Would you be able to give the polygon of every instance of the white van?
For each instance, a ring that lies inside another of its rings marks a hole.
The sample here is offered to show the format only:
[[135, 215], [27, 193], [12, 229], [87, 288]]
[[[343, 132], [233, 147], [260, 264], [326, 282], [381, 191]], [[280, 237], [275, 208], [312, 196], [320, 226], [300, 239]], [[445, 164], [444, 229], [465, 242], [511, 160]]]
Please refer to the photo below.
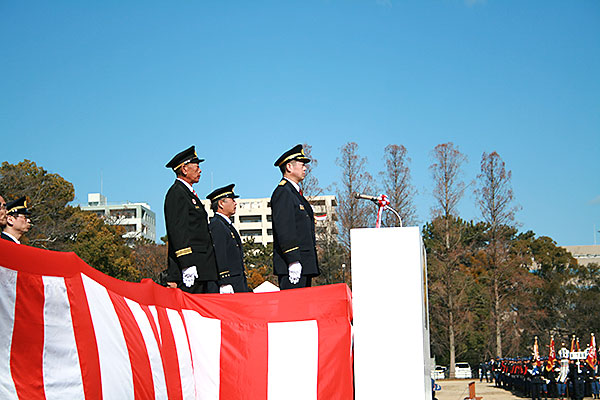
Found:
[[471, 379], [472, 377], [472, 372], [470, 366], [467, 362], [459, 362], [455, 364], [455, 378], [460, 379]]

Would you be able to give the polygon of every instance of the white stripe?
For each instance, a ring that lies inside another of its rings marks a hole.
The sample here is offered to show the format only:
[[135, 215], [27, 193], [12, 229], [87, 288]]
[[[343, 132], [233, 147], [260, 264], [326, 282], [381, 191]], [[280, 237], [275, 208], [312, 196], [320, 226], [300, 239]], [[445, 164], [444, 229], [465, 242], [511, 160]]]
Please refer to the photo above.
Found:
[[124, 400], [129, 399], [134, 399], [133, 381], [131, 364], [125, 340], [119, 320], [111, 300], [106, 289], [101, 285], [82, 274], [82, 278], [87, 298], [97, 343], [99, 356], [103, 398]]
[[267, 396], [268, 400], [317, 400], [318, 354], [318, 326], [316, 320], [302, 321], [272, 323], [268, 323], [268, 389]]
[[188, 332], [192, 354], [193, 367], [196, 386], [196, 399], [201, 400], [219, 400], [220, 382], [220, 360], [221, 338], [221, 320], [208, 318], [201, 316], [198, 312], [191, 310], [183, 310], [183, 314]]
[[10, 364], [10, 353], [11, 349], [15, 314], [16, 290], [17, 272], [0, 266], [0, 399], [18, 399], [16, 389], [13, 381], [11, 377]]
[[170, 309], [166, 309], [167, 314], [171, 328], [174, 337], [179, 365], [181, 383], [183, 399], [195, 399], [195, 388], [192, 364], [188, 341], [183, 322], [180, 315], [177, 310]]
[[154, 387], [155, 399], [167, 399], [167, 392], [164, 371], [160, 351], [151, 326], [146, 314], [140, 306], [139, 304], [129, 299], [125, 298], [127, 304], [131, 310], [141, 331], [145, 344], [149, 359], [152, 372]]
[[153, 317], [155, 324], [157, 328], [158, 336], [161, 346], [162, 344], [162, 339], [159, 321], [158, 322], [158, 317], [157, 313], [156, 306], [152, 305], [149, 305], [149, 309]]
[[85, 398], [77, 348], [72, 322], [69, 302], [64, 278], [58, 277], [43, 276], [44, 292], [44, 338], [43, 361], [43, 377], [46, 399], [68, 399]]

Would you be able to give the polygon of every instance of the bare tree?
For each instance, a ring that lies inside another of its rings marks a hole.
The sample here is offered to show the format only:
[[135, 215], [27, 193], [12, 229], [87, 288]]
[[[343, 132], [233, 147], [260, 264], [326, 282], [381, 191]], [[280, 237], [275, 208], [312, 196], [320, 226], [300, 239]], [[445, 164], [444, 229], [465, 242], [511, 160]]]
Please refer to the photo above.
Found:
[[[411, 182], [410, 170], [408, 164], [411, 160], [406, 154], [406, 148], [402, 145], [391, 144], [385, 147], [383, 158], [386, 166], [386, 170], [379, 173], [383, 183], [383, 191], [389, 198], [391, 207], [395, 209], [401, 217], [404, 226], [416, 224], [416, 212], [414, 204], [414, 196], [417, 192]], [[386, 226], [400, 226], [399, 222], [396, 216], [386, 212], [383, 217], [383, 221]]]
[[318, 160], [312, 156], [312, 146], [304, 142], [303, 146], [304, 152], [306, 156], [311, 159], [310, 163], [306, 164], [307, 170], [306, 178], [302, 181], [301, 185], [304, 196], [310, 201], [313, 198], [322, 194], [323, 190], [319, 185], [318, 178], [313, 174], [314, 170], [318, 165]]
[[355, 228], [372, 226], [375, 208], [371, 203], [354, 198], [355, 193], [368, 193], [372, 192], [373, 182], [372, 176], [365, 170], [367, 159], [358, 155], [358, 145], [351, 141], [340, 148], [340, 155], [336, 160], [336, 164], [341, 168], [342, 174], [340, 183], [337, 187], [337, 198], [338, 204], [337, 213], [339, 220], [339, 238], [340, 242], [348, 254], [350, 250], [350, 230]]
[[457, 207], [464, 193], [465, 185], [461, 178], [462, 174], [461, 166], [467, 159], [451, 142], [435, 146], [432, 155], [434, 161], [430, 167], [433, 175], [434, 183], [433, 194], [437, 204], [431, 209], [434, 218], [430, 226], [432, 239], [429, 250], [429, 259], [432, 296], [432, 301], [437, 298], [438, 319], [443, 320], [447, 329], [448, 348], [450, 361], [449, 370], [450, 377], [454, 378], [456, 355], [456, 338], [462, 334], [462, 319], [466, 318], [465, 304], [467, 281], [460, 261], [466, 252], [463, 243], [463, 224], [457, 223], [458, 216]]
[[484, 220], [488, 225], [487, 233], [488, 239], [488, 245], [486, 249], [487, 276], [491, 293], [491, 314], [495, 337], [496, 356], [502, 357], [502, 340], [503, 324], [511, 319], [510, 312], [507, 308], [507, 297], [514, 295], [517, 283], [514, 279], [518, 272], [519, 267], [510, 261], [510, 251], [511, 237], [513, 233], [515, 213], [519, 208], [513, 204], [514, 198], [511, 186], [511, 171], [506, 171], [505, 164], [497, 152], [488, 154], [484, 152], [482, 156], [480, 173], [477, 177], [478, 184], [475, 190], [478, 205]]

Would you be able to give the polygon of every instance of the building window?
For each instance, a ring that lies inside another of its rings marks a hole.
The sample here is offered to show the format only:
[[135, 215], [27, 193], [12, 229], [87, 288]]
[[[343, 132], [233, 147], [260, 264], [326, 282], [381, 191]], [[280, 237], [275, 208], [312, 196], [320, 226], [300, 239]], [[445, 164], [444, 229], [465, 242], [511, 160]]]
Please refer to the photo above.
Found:
[[128, 225], [123, 225], [124, 228], [127, 233], [131, 232], [135, 232], [136, 230], [136, 225], [134, 224], [126, 224]]
[[273, 230], [271, 229], [267, 229], [267, 234], [268, 236], [272, 236], [273, 234]]
[[239, 219], [240, 223], [260, 223], [262, 220], [260, 215], [248, 215], [246, 216], [240, 216]]
[[272, 222], [272, 215], [268, 214], [270, 215], [267, 215], [267, 222]]
[[260, 230], [240, 230], [240, 235], [241, 237], [260, 236], [262, 233], [262, 231]]
[[135, 214], [136, 214], [134, 209], [112, 209], [114, 210], [110, 210], [110, 215], [114, 217], [125, 218], [135, 218]]

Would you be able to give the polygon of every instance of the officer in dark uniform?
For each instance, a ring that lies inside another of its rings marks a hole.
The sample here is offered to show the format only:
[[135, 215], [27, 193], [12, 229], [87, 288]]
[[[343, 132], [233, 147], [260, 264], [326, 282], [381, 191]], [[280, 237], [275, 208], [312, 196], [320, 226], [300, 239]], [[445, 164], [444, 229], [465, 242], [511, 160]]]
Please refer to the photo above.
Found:
[[215, 214], [211, 219], [209, 226], [215, 252], [219, 277], [217, 282], [220, 293], [228, 293], [249, 292], [244, 266], [243, 257], [243, 251], [241, 238], [232, 223], [231, 218], [235, 213], [237, 205], [236, 198], [240, 198], [233, 192], [234, 184], [231, 184], [215, 190], [207, 196], [211, 203], [211, 209]]
[[285, 152], [279, 157], [274, 165], [280, 168], [283, 178], [274, 191], [271, 198], [273, 236], [274, 240], [273, 266], [274, 272], [278, 277], [280, 289], [288, 289], [306, 287], [310, 287], [312, 278], [320, 274], [316, 250], [315, 221], [312, 207], [304, 197], [299, 186], [306, 174], [306, 165], [311, 160], [305, 156], [302, 146], [300, 144]]
[[208, 216], [200, 200], [192, 187], [193, 184], [199, 182], [201, 170], [198, 164], [204, 160], [197, 157], [194, 146], [191, 147], [177, 154], [165, 165], [176, 173], [177, 178], [166, 194], [164, 207], [168, 244], [169, 277], [181, 276], [178, 287], [187, 292], [194, 293], [211, 293], [216, 292], [217, 268], [212, 242], [208, 228]]
[[20, 240], [23, 235], [28, 232], [31, 226], [31, 222], [30, 217], [31, 213], [27, 208], [27, 204], [26, 197], [21, 197], [21, 198], [11, 201], [6, 204], [6, 223], [0, 236], [3, 239], [11, 241], [20, 245]]

